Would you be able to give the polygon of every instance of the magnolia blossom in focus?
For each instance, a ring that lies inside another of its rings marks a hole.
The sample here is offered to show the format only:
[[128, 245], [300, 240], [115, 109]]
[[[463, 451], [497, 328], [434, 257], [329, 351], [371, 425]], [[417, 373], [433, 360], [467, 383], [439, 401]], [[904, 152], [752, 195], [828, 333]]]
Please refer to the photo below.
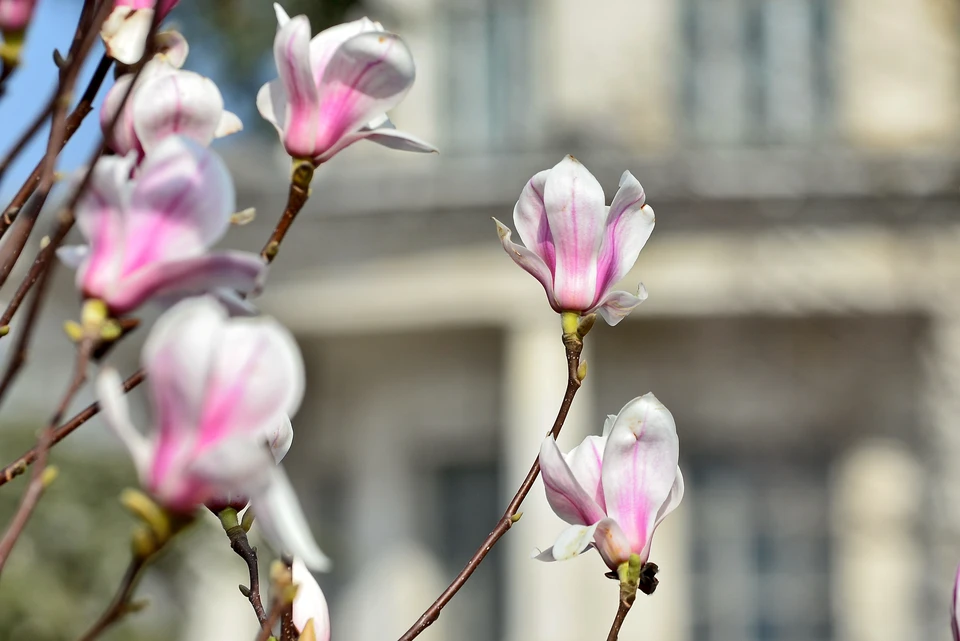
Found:
[[414, 82], [415, 68], [411, 53], [401, 37], [385, 31], [381, 25], [366, 18], [332, 27], [311, 38], [310, 22], [304, 14], [290, 19], [282, 8], [275, 4], [279, 27], [274, 44], [274, 52], [279, 78], [263, 86], [256, 97], [259, 113], [276, 127], [286, 150], [292, 157], [322, 163], [357, 140], [367, 139], [394, 149], [419, 152], [434, 152], [435, 148], [422, 140], [396, 130], [385, 113], [399, 104]]
[[539, 458], [547, 500], [556, 514], [572, 526], [561, 533], [554, 546], [535, 557], [546, 561], [571, 559], [591, 547], [596, 547], [609, 568], [614, 571], [634, 554], [639, 555], [642, 564], [648, 561], [654, 531], [663, 519], [679, 505], [683, 495], [683, 479], [678, 465], [679, 443], [673, 417], [651, 392], [629, 402], [617, 416], [608, 416], [602, 436], [589, 436], [577, 447], [563, 456], [552, 436], [543, 442]]
[[[169, 47], [149, 61], [142, 71], [129, 98], [123, 102], [136, 74], [131, 73], [120, 76], [106, 95], [100, 114], [100, 123], [110, 147], [122, 156], [132, 151], [147, 153], [168, 136], [183, 135], [207, 146], [212, 140], [242, 130], [242, 124], [236, 115], [225, 110], [222, 96], [214, 81], [194, 72], [180, 69], [185, 60], [187, 49], [186, 42], [176, 31], [163, 34]], [[115, 123], [113, 131], [109, 131], [110, 123]]]
[[0, 31], [6, 34], [20, 32], [24, 31], [29, 23], [34, 11], [37, 0], [0, 0]]
[[126, 314], [153, 297], [178, 298], [225, 288], [246, 292], [255, 290], [266, 269], [264, 261], [256, 254], [236, 251], [209, 252], [209, 247], [222, 237], [228, 228], [235, 203], [233, 182], [223, 162], [216, 154], [188, 139], [175, 136], [167, 138], [148, 154], [132, 179], [137, 154], [132, 153], [126, 157], [104, 157], [95, 165], [90, 185], [76, 206], [77, 225], [88, 242], [88, 246], [60, 248], [57, 255], [67, 264], [78, 267], [76, 282], [86, 298], [102, 300], [113, 315]]
[[610, 206], [606, 207], [603, 190], [594, 176], [575, 158], [568, 156], [553, 168], [536, 174], [524, 188], [514, 210], [514, 224], [525, 246], [511, 242], [511, 229], [495, 220], [503, 247], [513, 260], [541, 283], [554, 310], [558, 312], [598, 313], [611, 325], [615, 325], [647, 297], [645, 289], [640, 285], [637, 295], [611, 288], [630, 271], [654, 227], [655, 219], [653, 209], [645, 204], [645, 194], [640, 184], [628, 170], [622, 174], [619, 188]]
[[212, 498], [232, 494], [248, 495], [260, 528], [276, 547], [301, 558], [311, 567], [323, 569], [329, 562], [316, 545], [294, 493], [268, 444], [301, 404], [304, 387], [304, 365], [293, 336], [272, 318], [233, 318], [210, 296], [185, 300], [169, 310], [155, 324], [141, 353], [154, 413], [154, 427], [146, 438], [133, 427], [118, 373], [105, 369], [97, 380], [97, 390], [107, 422], [129, 448], [143, 486], [170, 511], [189, 513]]
[[107, 54], [118, 62], [129, 65], [138, 62], [144, 53], [144, 45], [154, 17], [154, 11], [159, 11], [159, 20], [163, 20], [180, 0], [114, 0], [114, 8], [102, 26], [100, 34], [105, 46]]
[[[328, 606], [324, 595], [319, 585], [301, 559], [295, 558], [292, 565], [292, 582], [298, 586], [292, 606], [292, 618], [294, 625], [304, 641], [307, 639], [319, 641], [330, 641], [330, 620]], [[313, 637], [307, 631], [308, 625], [312, 626]]]

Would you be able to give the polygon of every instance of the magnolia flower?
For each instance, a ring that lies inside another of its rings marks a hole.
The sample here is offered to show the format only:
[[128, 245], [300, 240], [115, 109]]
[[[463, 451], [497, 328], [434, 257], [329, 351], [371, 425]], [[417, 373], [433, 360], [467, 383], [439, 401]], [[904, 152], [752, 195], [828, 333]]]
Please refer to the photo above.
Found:
[[35, 8], [36, 0], [0, 0], [0, 30], [4, 33], [15, 33], [24, 31], [29, 23]]
[[143, 55], [145, 42], [154, 18], [154, 12], [159, 10], [159, 20], [163, 20], [180, 0], [114, 0], [114, 8], [102, 25], [100, 33], [108, 55], [120, 63], [130, 65], [138, 62]]
[[960, 616], [960, 600], [957, 599], [960, 597], [960, 566], [958, 568], [954, 584], [953, 595], [951, 606], [951, 628], [954, 641], [960, 641], [960, 625], [958, 625], [958, 616]]
[[233, 493], [249, 496], [258, 523], [269, 541], [285, 552], [300, 556], [309, 566], [321, 569], [329, 562], [316, 545], [290, 484], [268, 446], [268, 441], [298, 408], [304, 392], [304, 364], [292, 335], [272, 318], [230, 318], [217, 302], [208, 296], [185, 300], [170, 309], [155, 324], [141, 353], [154, 413], [154, 427], [147, 438], [133, 427], [117, 371], [105, 369], [98, 378], [97, 390], [106, 421], [129, 448], [143, 486], [168, 510], [187, 514], [210, 499]]
[[618, 191], [609, 207], [605, 206], [604, 192], [595, 177], [575, 158], [567, 156], [552, 169], [539, 172], [525, 186], [515, 207], [514, 222], [525, 247], [511, 241], [512, 231], [495, 218], [503, 247], [513, 260], [541, 283], [554, 310], [558, 312], [598, 313], [611, 325], [615, 325], [648, 296], [641, 284], [637, 295], [612, 290], [613, 285], [628, 273], [653, 230], [655, 220], [653, 209], [644, 204], [645, 194], [640, 184], [628, 170], [622, 174]]
[[167, 138], [147, 155], [134, 178], [130, 177], [136, 161], [135, 153], [124, 157], [104, 157], [94, 167], [91, 182], [76, 207], [77, 224], [90, 246], [61, 248], [57, 253], [65, 263], [78, 267], [76, 282], [85, 297], [103, 301], [113, 315], [121, 315], [134, 309], [150, 298], [177, 298], [224, 288], [250, 292], [255, 289], [266, 268], [262, 259], [255, 254], [235, 251], [210, 252], [209, 247], [223, 236], [229, 226], [235, 200], [232, 180], [222, 160], [212, 152], [185, 138], [174, 136]]
[[[330, 641], [330, 620], [328, 606], [321, 588], [306, 566], [299, 558], [294, 558], [292, 566], [292, 581], [298, 588], [292, 604], [292, 620], [297, 630], [301, 634], [300, 641]], [[312, 637], [308, 630], [308, 626], [312, 627]]]
[[561, 454], [552, 435], [543, 442], [539, 458], [547, 499], [554, 512], [571, 526], [560, 534], [554, 546], [535, 557], [547, 561], [571, 559], [591, 547], [596, 547], [609, 568], [615, 570], [633, 554], [639, 554], [642, 564], [648, 561], [654, 531], [663, 519], [679, 505], [683, 495], [683, 480], [678, 464], [679, 444], [673, 417], [651, 392], [626, 404], [617, 416], [608, 416], [602, 436], [589, 436], [576, 448], [565, 455]]
[[135, 150], [140, 156], [149, 152], [168, 136], [181, 135], [188, 137], [203, 145], [208, 145], [212, 140], [240, 131], [243, 125], [236, 115], [225, 110], [222, 96], [214, 81], [194, 72], [180, 69], [186, 57], [186, 45], [182, 37], [171, 31], [169, 48], [148, 62], [138, 78], [129, 98], [124, 100], [136, 75], [132, 73], [120, 76], [107, 94], [100, 112], [100, 123], [110, 147], [121, 156]]
[[290, 18], [279, 5], [275, 5], [279, 28], [274, 41], [274, 52], [279, 78], [263, 86], [256, 97], [259, 113], [276, 127], [286, 150], [293, 158], [310, 159], [317, 165], [358, 140], [367, 139], [391, 148], [419, 152], [435, 152], [435, 147], [410, 135], [397, 131], [387, 117], [386, 112], [399, 104], [414, 82], [415, 70], [411, 53], [400, 37], [385, 31], [381, 25], [366, 18], [336, 26], [321, 32], [311, 40], [309, 19], [303, 15]]

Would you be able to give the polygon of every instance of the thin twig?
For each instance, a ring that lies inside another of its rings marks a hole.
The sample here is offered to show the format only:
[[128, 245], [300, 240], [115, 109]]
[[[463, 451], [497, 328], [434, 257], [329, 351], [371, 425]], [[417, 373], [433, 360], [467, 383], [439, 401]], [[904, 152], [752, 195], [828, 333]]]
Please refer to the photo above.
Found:
[[[53, 433], [51, 440], [51, 447], [56, 444], [99, 413], [100, 409], [99, 403], [94, 402], [57, 428]], [[0, 486], [4, 485], [25, 472], [29, 466], [36, 461], [39, 454], [39, 447], [33, 447], [17, 459], [0, 470]], [[128, 392], [138, 386], [145, 378], [145, 371], [140, 369], [124, 381], [123, 386], [124, 392]]]
[[[81, 343], [77, 355], [75, 373], [54, 414], [41, 434], [37, 447], [38, 451], [37, 462], [33, 469], [31, 480], [22, 498], [18, 509], [0, 542], [0, 574], [12, 550], [38, 503], [45, 488], [44, 472], [55, 428], [60, 422], [69, 405], [84, 384], [93, 340], [87, 339]], [[43, 295], [42, 287], [36, 294], [37, 300]]]
[[622, 599], [619, 602], [619, 607], [607, 637], [607, 641], [617, 641], [620, 630], [633, 603]]
[[92, 641], [114, 624], [120, 621], [130, 610], [130, 600], [139, 581], [142, 570], [146, 567], [148, 559], [134, 554], [129, 564], [119, 587], [107, 608], [89, 630], [78, 641]]
[[217, 514], [230, 541], [231, 548], [247, 565], [249, 577], [249, 587], [241, 586], [241, 591], [248, 599], [261, 626], [265, 624], [267, 617], [262, 603], [259, 574], [257, 548], [250, 545], [246, 531], [239, 522], [236, 509], [228, 507]]
[[267, 641], [272, 635], [272, 629], [281, 618], [283, 613], [287, 606], [282, 599], [277, 598], [273, 600], [271, 609], [256, 638], [255, 641]]
[[[282, 611], [280, 622], [280, 641], [298, 641], [300, 634], [293, 621], [293, 601], [288, 601]], [[289, 556], [283, 555], [280, 560], [285, 564], [287, 574], [292, 578], [292, 572], [293, 558]]]
[[309, 187], [314, 173], [314, 165], [309, 161], [295, 161], [295, 163], [288, 195], [287, 205], [273, 232], [261, 251], [261, 257], [270, 263], [274, 260], [279, 251], [280, 246], [296, 217], [303, 207], [309, 197], [310, 191]]
[[[539, 458], [537, 458], [499, 521], [454, 580], [437, 599], [404, 634], [399, 641], [410, 641], [418, 636], [439, 618], [441, 611], [463, 586], [482, 562], [490, 551], [518, 519], [517, 514], [520, 506], [538, 477], [540, 471]], [[564, 334], [568, 373], [566, 390], [554, 423], [548, 434], [556, 438], [559, 434], [567, 417], [575, 395], [582, 383], [578, 373], [582, 343]]]

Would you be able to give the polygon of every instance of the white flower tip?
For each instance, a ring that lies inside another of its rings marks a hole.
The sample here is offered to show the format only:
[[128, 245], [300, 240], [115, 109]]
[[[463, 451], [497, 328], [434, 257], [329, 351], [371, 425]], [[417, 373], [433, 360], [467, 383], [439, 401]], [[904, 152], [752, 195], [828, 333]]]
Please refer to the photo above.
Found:
[[541, 555], [543, 551], [538, 548], [534, 548], [531, 550], [530, 557], [532, 559], [536, 559]]
[[642, 282], [638, 286], [637, 297], [641, 303], [642, 302], [645, 301], [649, 295], [647, 290]]
[[290, 19], [288, 15], [281, 5], [275, 2], [273, 5], [275, 12], [278, 24], [281, 27], [285, 25]]
[[641, 208], [641, 212], [650, 219], [651, 223], [655, 223], [656, 222], [654, 209], [650, 205], [645, 205]]

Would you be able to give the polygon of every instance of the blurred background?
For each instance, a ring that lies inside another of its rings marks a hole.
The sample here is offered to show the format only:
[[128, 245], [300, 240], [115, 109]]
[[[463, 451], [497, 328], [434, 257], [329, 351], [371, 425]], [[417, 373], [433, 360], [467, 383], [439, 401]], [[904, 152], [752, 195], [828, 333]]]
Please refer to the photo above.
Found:
[[[615, 330], [599, 323], [587, 340], [588, 378], [559, 441], [568, 450], [634, 397], [652, 390], [676, 416], [688, 494], [658, 532], [651, 559], [662, 567], [658, 592], [637, 602], [620, 638], [665, 641], [947, 641], [953, 573], [960, 558], [960, 110], [960, 5], [951, 0], [321, 0], [287, 4], [290, 14], [309, 11], [315, 28], [367, 14], [405, 37], [418, 63], [418, 82], [392, 117], [398, 127], [437, 144], [441, 156], [403, 154], [360, 142], [318, 170], [310, 200], [283, 247], [260, 304], [295, 331], [308, 363], [308, 396], [295, 420], [295, 445], [285, 463], [334, 570], [319, 579], [331, 603], [335, 641], [388, 641], [399, 636], [448, 583], [494, 524], [528, 468], [559, 405], [565, 375], [559, 325], [538, 284], [503, 255], [490, 216], [508, 222], [523, 184], [571, 152], [593, 171], [611, 198], [623, 169], [639, 177], [658, 216], [657, 228], [625, 285], [644, 281], [651, 297]], [[0, 581], [0, 638], [74, 639], [105, 605], [122, 572], [131, 521], [113, 497], [135, 478], [125, 453], [96, 419], [53, 452], [62, 478], [50, 489]], [[530, 550], [549, 546], [564, 525], [548, 510], [539, 482], [523, 507], [524, 515], [435, 625], [420, 637], [426, 641], [580, 641], [604, 638], [616, 609], [617, 587], [595, 554], [560, 565], [531, 562]], [[267, 0], [186, 1], [171, 15], [191, 40], [189, 68], [213, 76], [247, 130], [215, 145], [233, 169], [240, 207], [257, 207], [255, 222], [232, 230], [226, 244], [258, 250], [285, 204], [289, 163], [254, 109], [255, 90], [274, 75], [271, 46], [276, 21]], [[247, 578], [213, 521], [180, 538], [142, 584], [151, 606], [105, 639], [252, 639], [256, 621], [236, 587]], [[11, 460], [29, 445], [67, 383], [69, 346], [59, 326], [79, 313], [70, 273], [62, 269], [29, 364], [0, 420], [0, 455]], [[25, 63], [0, 108], [7, 148], [53, 82], [52, 46], [67, 47], [79, 6], [75, 1], [41, 0]], [[83, 160], [99, 132], [93, 117], [64, 155], [64, 170]], [[0, 187], [9, 197], [42, 153], [37, 145]], [[111, 360], [126, 373], [135, 369], [141, 330]], [[7, 522], [25, 484], [0, 487], [0, 521]]]

